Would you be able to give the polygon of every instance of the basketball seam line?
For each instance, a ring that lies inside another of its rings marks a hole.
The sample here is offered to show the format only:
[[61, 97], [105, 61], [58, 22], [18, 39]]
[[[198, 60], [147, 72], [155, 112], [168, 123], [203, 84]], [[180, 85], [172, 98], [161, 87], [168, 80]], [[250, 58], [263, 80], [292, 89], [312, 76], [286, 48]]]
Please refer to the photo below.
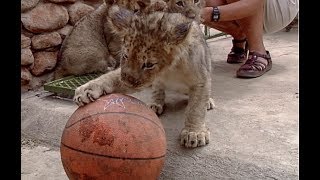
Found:
[[124, 114], [136, 116], [143, 118], [151, 122], [157, 126], [165, 133], [162, 127], [158, 125], [158, 124], [154, 122], [150, 119], [140, 115], [132, 113], [122, 112], [105, 112], [101, 113], [98, 113], [87, 116], [82, 118], [76, 122], [70, 125], [65, 127], [65, 128], [69, 128], [74, 125], [80, 122], [89, 117], [97, 115], [106, 114]]
[[62, 145], [72, 150], [83, 153], [93, 155], [104, 157], [115, 159], [130, 160], [148, 160], [159, 159], [165, 157], [165, 155], [157, 156], [159, 157], [145, 158], [133, 158], [119, 157], [107, 155], [97, 154], [89, 152], [84, 151], [82, 150], [76, 149], [67, 145], [65, 145], [65, 144], [61, 142]]

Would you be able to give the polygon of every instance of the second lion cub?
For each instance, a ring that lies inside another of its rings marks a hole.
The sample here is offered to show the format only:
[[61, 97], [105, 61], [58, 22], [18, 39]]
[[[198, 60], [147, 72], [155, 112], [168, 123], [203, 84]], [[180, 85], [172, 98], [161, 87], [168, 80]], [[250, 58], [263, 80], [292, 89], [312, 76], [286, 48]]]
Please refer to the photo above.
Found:
[[77, 88], [75, 92], [74, 101], [81, 106], [97, 99], [102, 95], [116, 92], [127, 93], [139, 90], [152, 84], [153, 90], [153, 98], [154, 102], [150, 107], [159, 114], [162, 114], [165, 98], [165, 89], [185, 88], [189, 95], [188, 105], [185, 112], [186, 114], [185, 125], [180, 134], [181, 144], [187, 147], [194, 147], [203, 146], [209, 143], [210, 132], [205, 123], [207, 109], [212, 108], [213, 102], [211, 98], [211, 63], [209, 50], [201, 30], [198, 23], [187, 17], [179, 13], [156, 12], [148, 15], [137, 16], [132, 11], [113, 5], [109, 11], [110, 23], [118, 35], [124, 39], [123, 46], [121, 50], [121, 57], [120, 68], [103, 75]]

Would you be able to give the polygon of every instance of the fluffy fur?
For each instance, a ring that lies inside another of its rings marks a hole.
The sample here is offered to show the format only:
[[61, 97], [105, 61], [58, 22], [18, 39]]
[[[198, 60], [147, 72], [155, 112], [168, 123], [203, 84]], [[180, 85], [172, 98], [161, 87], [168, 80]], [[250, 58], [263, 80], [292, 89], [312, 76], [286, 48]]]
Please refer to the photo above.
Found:
[[105, 73], [115, 69], [119, 66], [120, 59], [119, 52], [122, 40], [115, 34], [111, 33], [110, 25], [108, 23], [108, 10], [111, 5], [116, 4], [120, 6], [142, 14], [165, 9], [167, 5], [161, 0], [106, 0], [101, 6], [91, 13], [84, 17], [78, 22], [76, 24], [70, 33], [65, 39], [60, 49], [57, 67], [55, 71], [55, 80], [68, 75], [80, 75], [90, 73]]
[[189, 94], [189, 100], [186, 112], [185, 126], [181, 132], [181, 145], [188, 147], [194, 147], [203, 146], [209, 143], [210, 132], [205, 123], [206, 110], [213, 108], [213, 102], [211, 98], [211, 66], [210, 53], [202, 32], [198, 23], [180, 13], [155, 12], [151, 14], [146, 14], [139, 16], [132, 11], [124, 9], [114, 4], [108, 12], [110, 27], [123, 41], [123, 45], [121, 49], [121, 64], [119, 68], [85, 84], [76, 89], [74, 99], [77, 104], [81, 106], [97, 99], [102, 95], [117, 92], [124, 93], [128, 93], [143, 89], [145, 87], [152, 85], [154, 102], [149, 106], [158, 114], [162, 113], [165, 100], [165, 89], [184, 90]]
[[163, 0], [165, 1], [167, 5], [167, 10], [165, 11], [172, 13], [180, 13], [186, 16], [187, 17], [197, 21], [197, 22], [201, 22], [200, 12], [201, 8], [205, 7], [205, 0]]

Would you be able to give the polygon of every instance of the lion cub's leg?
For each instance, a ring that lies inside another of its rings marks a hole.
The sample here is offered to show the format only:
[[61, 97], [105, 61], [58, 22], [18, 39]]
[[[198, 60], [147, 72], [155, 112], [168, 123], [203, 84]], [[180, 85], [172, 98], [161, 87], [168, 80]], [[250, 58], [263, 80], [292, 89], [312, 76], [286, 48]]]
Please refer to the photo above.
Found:
[[90, 81], [83, 85], [79, 87], [75, 90], [75, 94], [73, 100], [80, 106], [82, 106], [93, 101], [94, 101], [104, 94], [108, 94], [117, 92], [120, 93], [129, 93], [134, 92], [137, 90], [127, 87], [121, 80], [121, 68], [119, 68], [115, 70], [105, 74], [95, 79]]
[[211, 78], [210, 76], [207, 82], [208, 87], [211, 87], [209, 88], [208, 89], [209, 95], [207, 103], [207, 110], [212, 110], [215, 106], [214, 99], [213, 101], [212, 94], [212, 87]]
[[152, 99], [153, 101], [149, 106], [155, 113], [159, 115], [163, 113], [163, 111], [165, 100], [165, 93], [164, 86], [162, 82], [156, 80], [153, 84], [152, 87], [153, 92], [152, 93]]
[[186, 115], [185, 126], [182, 130], [180, 135], [181, 145], [184, 145], [186, 147], [192, 147], [203, 146], [209, 143], [209, 139], [210, 135], [209, 129], [206, 127], [205, 120], [209, 96], [209, 89], [208, 84], [199, 84], [190, 88], [188, 105], [186, 109]]

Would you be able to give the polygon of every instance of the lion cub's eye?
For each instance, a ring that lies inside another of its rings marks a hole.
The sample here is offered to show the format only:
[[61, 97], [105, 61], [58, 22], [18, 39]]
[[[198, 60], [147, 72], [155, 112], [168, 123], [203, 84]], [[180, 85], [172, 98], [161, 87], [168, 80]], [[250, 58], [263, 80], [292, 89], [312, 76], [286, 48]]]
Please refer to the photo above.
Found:
[[182, 1], [178, 1], [176, 4], [176, 5], [181, 6], [182, 6], [183, 8], [184, 4]]
[[144, 63], [142, 67], [142, 69], [152, 69], [156, 66], [154, 65], [158, 63], [154, 63], [146, 62], [148, 63]]
[[194, 3], [198, 3], [200, 1], [198, 0], [194, 0]]

